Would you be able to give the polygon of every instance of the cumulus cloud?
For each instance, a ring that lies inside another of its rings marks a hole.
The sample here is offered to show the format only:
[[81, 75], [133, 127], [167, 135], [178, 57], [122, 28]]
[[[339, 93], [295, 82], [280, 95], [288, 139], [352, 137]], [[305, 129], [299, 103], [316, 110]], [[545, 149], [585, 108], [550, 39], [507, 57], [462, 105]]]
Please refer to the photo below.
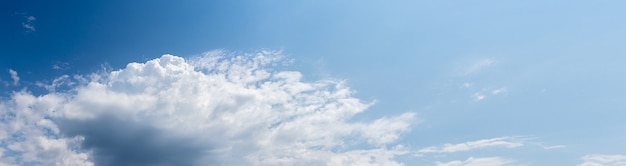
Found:
[[590, 155], [586, 155], [582, 157], [583, 163], [582, 163], [577, 166], [626, 166], [626, 155], [611, 155], [597, 154], [594, 154]]
[[[184, 58], [168, 55], [142, 63], [130, 63], [124, 69], [77, 77], [64, 76], [48, 85], [50, 92], [42, 95], [34, 95], [27, 91], [16, 92], [9, 99], [0, 102], [0, 111], [2, 118], [0, 139], [7, 144], [0, 144], [3, 155], [0, 161], [6, 164], [83, 165], [153, 165], [158, 163], [168, 165], [382, 165], [403, 165], [394, 158], [409, 153], [404, 147], [393, 143], [415, 123], [417, 114], [409, 112], [394, 116], [384, 117], [371, 121], [354, 121], [350, 118], [364, 111], [372, 104], [353, 97], [354, 92], [341, 81], [335, 80], [301, 81], [302, 73], [295, 71], [283, 71], [273, 67], [285, 62], [278, 51], [263, 51], [253, 54], [236, 55], [223, 51], [213, 51], [194, 58]], [[50, 90], [65, 83], [68, 90]]]
[[469, 157], [468, 159], [464, 160], [460, 160], [445, 162], [438, 162], [437, 161], [436, 166], [499, 166], [510, 165], [515, 162], [514, 161], [514, 160], [498, 157], [491, 157], [479, 158]]
[[0, 158], [0, 165], [27, 165], [31, 164], [38, 165], [94, 165], [88, 161], [89, 153], [81, 152], [77, 150], [81, 137], [59, 137], [60, 131], [53, 119], [49, 116], [51, 110], [57, 107], [64, 100], [63, 97], [55, 94], [48, 94], [36, 97], [27, 92], [22, 91], [13, 93], [10, 100], [0, 102], [0, 141], [0, 150], [3, 154]]
[[20, 78], [19, 78], [18, 74], [15, 70], [11, 69], [9, 69], [9, 73], [13, 81], [13, 85], [18, 85], [19, 83]]
[[513, 136], [511, 137], [500, 137], [488, 139], [484, 139], [475, 141], [471, 141], [457, 144], [445, 144], [441, 146], [433, 146], [421, 149], [417, 151], [417, 156], [432, 153], [451, 153], [467, 151], [491, 147], [495, 147], [514, 148], [524, 146], [525, 144], [526, 137]]

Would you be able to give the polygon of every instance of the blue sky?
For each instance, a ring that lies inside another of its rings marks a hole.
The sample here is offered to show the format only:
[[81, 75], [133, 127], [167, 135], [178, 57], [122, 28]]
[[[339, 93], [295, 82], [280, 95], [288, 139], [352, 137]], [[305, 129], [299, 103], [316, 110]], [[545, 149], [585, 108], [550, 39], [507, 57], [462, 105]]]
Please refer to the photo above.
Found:
[[[394, 163], [409, 165], [565, 165], [622, 164], [626, 162], [626, 140], [624, 116], [626, 92], [625, 62], [626, 24], [623, 20], [625, 1], [427, 1], [239, 1], [219, 2], [197, 1], [53, 1], [8, 0], [0, 4], [0, 69], [6, 74], [0, 75], [3, 115], [20, 115], [19, 96], [31, 96], [36, 101], [47, 101], [46, 95], [59, 97], [51, 104], [32, 108], [55, 107], [71, 111], [93, 87], [90, 83], [101, 84], [113, 92], [129, 95], [140, 85], [131, 78], [149, 78], [159, 80], [140, 84], [148, 87], [168, 81], [166, 77], [150, 75], [145, 68], [155, 64], [181, 66], [188, 64], [205, 72], [201, 76], [214, 74], [241, 79], [232, 82], [247, 83], [245, 78], [260, 77], [256, 85], [276, 81], [302, 88], [341, 94], [344, 88], [354, 92], [340, 99], [309, 94], [292, 94], [294, 99], [303, 96], [340, 103], [357, 99], [367, 107], [349, 107], [359, 112], [336, 122], [338, 126], [351, 126], [330, 135], [343, 143], [318, 145], [334, 154], [310, 153], [322, 156], [346, 155], [353, 150], [370, 150], [384, 147], [384, 153], [369, 151], [376, 159], [391, 154]], [[97, 155], [116, 153], [97, 148], [92, 135], [64, 125], [77, 123], [96, 124], [102, 119], [89, 121], [73, 116], [42, 113], [40, 118], [49, 119], [58, 133], [43, 133], [44, 137], [62, 142], [82, 134], [85, 138], [79, 149], [65, 148], [67, 152], [96, 165], [118, 164], [124, 162], [149, 162], [124, 160], [105, 161]], [[3, 163], [32, 164], [49, 162], [60, 158], [23, 158], [12, 160], [7, 157], [29, 154], [25, 149], [11, 149], [9, 145], [21, 142], [10, 134], [3, 137]], [[280, 97], [282, 90], [291, 94], [292, 90], [278, 88], [276, 93], [243, 90], [224, 84], [225, 99], [217, 101], [208, 99], [197, 102], [219, 103], [232, 100], [238, 105], [240, 100], [263, 105], [265, 99], [238, 98], [236, 94], [262, 94]], [[138, 130], [154, 132], [157, 138], [171, 131], [151, 123], [141, 121], [166, 121], [171, 119], [154, 119], [137, 115], [141, 122], [120, 120], [122, 124], [140, 124]], [[241, 74], [236, 67], [217, 70], [207, 66], [206, 62], [229, 64], [251, 71], [264, 70], [271, 76]], [[283, 153], [244, 149], [225, 152], [233, 156], [259, 154], [276, 157]], [[209, 161], [224, 164], [237, 164], [234, 159], [201, 158], [196, 162]], [[266, 64], [256, 67], [247, 63], [261, 63], [259, 56], [284, 58], [267, 60], [284, 65]], [[192, 87], [207, 84], [200, 79], [181, 83]], [[113, 101], [101, 108], [126, 108]], [[398, 135], [389, 141], [373, 139], [385, 135]], [[114, 81], [131, 82], [120, 91]], [[306, 105], [304, 101], [285, 101], [285, 105]], [[320, 157], [319, 162], [332, 165], [333, 158]], [[202, 98], [205, 94], [189, 94], [179, 98]], [[342, 135], [341, 131], [361, 132], [360, 136]], [[273, 125], [287, 126], [293, 116]], [[274, 165], [247, 158], [251, 164]], [[169, 54], [185, 59], [185, 64], [171, 57], [163, 54]], [[357, 159], [347, 157], [346, 162], [358, 164]], [[168, 84], [163, 86], [183, 91], [180, 87]], [[157, 149], [166, 145], [140, 145]], [[236, 55], [244, 55], [244, 63], [237, 60]], [[118, 76], [113, 73], [118, 70], [129, 75]], [[232, 143], [231, 147], [244, 146], [248, 144]], [[201, 129], [208, 134], [219, 130]], [[196, 108], [176, 105], [171, 108]], [[27, 127], [12, 134], [31, 130]], [[109, 93], [103, 93], [97, 97], [106, 98]], [[391, 119], [399, 123], [381, 123]], [[380, 160], [372, 164], [390, 164]], [[355, 126], [372, 126], [367, 130]], [[286, 73], [280, 71], [295, 71], [300, 74]], [[180, 148], [192, 155], [193, 150]], [[274, 145], [291, 143], [276, 141]], [[295, 82], [288, 80], [303, 76]], [[393, 147], [403, 146], [401, 152]], [[23, 146], [33, 143], [21, 141]], [[144, 65], [127, 65], [133, 62]], [[171, 78], [190, 79], [184, 76]]]

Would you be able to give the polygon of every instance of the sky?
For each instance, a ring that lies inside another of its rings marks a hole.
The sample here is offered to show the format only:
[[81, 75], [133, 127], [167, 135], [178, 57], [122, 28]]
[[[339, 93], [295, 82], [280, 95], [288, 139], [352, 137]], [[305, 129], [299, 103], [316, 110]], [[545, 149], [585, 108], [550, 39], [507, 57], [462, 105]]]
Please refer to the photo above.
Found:
[[206, 1], [198, 0], [172, 1], [123, 1], [119, 0], [97, 1], [62, 0], [58, 1], [7, 0], [0, 2], [0, 152], [0, 165], [361, 165], [492, 166], [507, 165], [626, 165], [626, 111], [626, 46], [625, 2], [568, 0], [542, 1], [449, 1], [263, 0]]

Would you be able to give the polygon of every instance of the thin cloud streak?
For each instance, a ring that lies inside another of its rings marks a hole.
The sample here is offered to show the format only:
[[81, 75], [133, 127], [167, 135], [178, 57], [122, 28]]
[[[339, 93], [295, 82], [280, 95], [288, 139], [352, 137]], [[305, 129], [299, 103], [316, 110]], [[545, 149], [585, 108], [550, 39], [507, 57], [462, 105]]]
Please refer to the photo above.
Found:
[[511, 136], [513, 137], [502, 137], [472, 141], [462, 143], [454, 144], [445, 144], [441, 146], [434, 146], [421, 149], [416, 152], [417, 156], [421, 156], [425, 154], [438, 153], [452, 153], [459, 152], [468, 151], [485, 148], [494, 147], [513, 148], [520, 147], [525, 145], [525, 137]]
[[465, 75], [469, 75], [477, 73], [482, 70], [496, 63], [497, 62], [495, 59], [491, 58], [484, 58], [486, 59], [481, 59], [473, 63], [466, 68], [465, 67], [464, 73]]
[[498, 166], [509, 165], [515, 162], [514, 160], [498, 157], [488, 157], [480, 158], [470, 157], [465, 160], [459, 160], [444, 162], [436, 162], [435, 166]]
[[602, 166], [606, 165], [617, 166], [622, 166], [626, 165], [626, 155], [617, 154], [613, 155], [597, 154], [593, 154], [589, 155], [586, 155], [580, 158], [584, 161], [580, 164], [577, 166]]

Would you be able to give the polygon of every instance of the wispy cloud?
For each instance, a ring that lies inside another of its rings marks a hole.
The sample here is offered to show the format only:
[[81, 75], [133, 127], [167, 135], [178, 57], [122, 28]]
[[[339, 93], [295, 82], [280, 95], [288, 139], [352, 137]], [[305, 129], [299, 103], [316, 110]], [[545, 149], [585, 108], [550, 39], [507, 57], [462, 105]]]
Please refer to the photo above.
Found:
[[498, 157], [491, 157], [479, 158], [469, 157], [468, 159], [464, 160], [459, 160], [444, 162], [436, 162], [436, 166], [498, 166], [509, 165], [515, 162], [514, 160]]
[[28, 31], [36, 31], [35, 26], [34, 28], [34, 23], [36, 19], [36, 17], [32, 16], [25, 16], [24, 21], [22, 23], [23, 28], [24, 28]]
[[58, 88], [62, 86], [68, 86], [70, 87], [77, 83], [73, 82], [69, 76], [70, 75], [62, 75], [62, 76], [55, 78], [52, 82], [48, 83], [37, 82], [36, 85], [44, 88], [50, 92], [55, 92], [57, 88]]
[[13, 85], [18, 85], [19, 83], [20, 77], [19, 77], [17, 72], [15, 70], [11, 69], [9, 69], [9, 73], [13, 81]]
[[484, 58], [486, 59], [482, 59], [475, 61], [468, 66], [469, 67], [464, 68], [463, 73], [466, 75], [468, 75], [476, 73], [496, 63], [497, 62], [495, 59], [491, 58]]
[[625, 166], [626, 164], [626, 155], [611, 155], [597, 154], [593, 154], [591, 155], [586, 155], [582, 157], [583, 163], [582, 163], [577, 166]]
[[65, 62], [56, 62], [56, 63], [52, 65], [52, 69], [57, 70], [66, 70], [70, 68], [69, 63]]
[[[500, 87], [502, 88], [491, 89], [493, 88], [484, 88], [475, 92], [471, 95], [471, 98], [475, 101], [481, 101], [491, 96], [496, 96], [506, 94], [508, 91], [508, 89], [504, 87]], [[471, 86], [466, 86], [467, 84], [468, 83], [464, 83], [464, 87], [468, 88]]]
[[507, 92], [507, 89], [505, 88], [497, 88], [499, 89], [495, 89], [491, 90], [491, 94], [496, 95], [501, 94]]
[[493, 147], [514, 148], [524, 146], [525, 142], [528, 138], [526, 137], [514, 136], [509, 137], [502, 137], [487, 139], [478, 140], [455, 144], [445, 144], [441, 146], [434, 146], [421, 149], [417, 151], [417, 155], [420, 156], [425, 154], [434, 153], [451, 153], [467, 151], [485, 148]]
[[565, 148], [568, 146], [562, 145], [554, 145], [550, 146], [541, 146], [545, 149], [547, 150], [556, 149]]

